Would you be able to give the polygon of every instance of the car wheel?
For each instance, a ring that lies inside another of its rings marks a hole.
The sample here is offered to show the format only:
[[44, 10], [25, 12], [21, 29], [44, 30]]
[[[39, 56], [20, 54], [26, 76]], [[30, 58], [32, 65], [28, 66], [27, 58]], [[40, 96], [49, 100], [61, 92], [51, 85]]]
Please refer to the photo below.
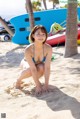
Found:
[[9, 35], [5, 35], [4, 37], [4, 41], [6, 41], [10, 40], [10, 36]]

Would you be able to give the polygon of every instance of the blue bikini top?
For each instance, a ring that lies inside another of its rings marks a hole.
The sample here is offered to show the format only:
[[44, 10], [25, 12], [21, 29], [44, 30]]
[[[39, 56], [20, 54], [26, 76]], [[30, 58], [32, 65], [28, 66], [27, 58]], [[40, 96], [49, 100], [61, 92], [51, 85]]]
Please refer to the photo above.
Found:
[[[43, 63], [44, 63], [46, 59], [46, 58], [45, 56], [42, 61], [39, 61]], [[35, 64], [39, 63], [35, 61], [34, 56], [32, 59]]]
[[39, 61], [35, 61], [35, 48], [33, 44], [34, 57], [32, 57], [33, 62], [36, 64], [40, 63], [44, 63], [46, 59], [46, 56], [44, 56], [44, 47], [43, 48], [43, 56], [45, 57], [43, 57], [42, 61], [38, 62]]

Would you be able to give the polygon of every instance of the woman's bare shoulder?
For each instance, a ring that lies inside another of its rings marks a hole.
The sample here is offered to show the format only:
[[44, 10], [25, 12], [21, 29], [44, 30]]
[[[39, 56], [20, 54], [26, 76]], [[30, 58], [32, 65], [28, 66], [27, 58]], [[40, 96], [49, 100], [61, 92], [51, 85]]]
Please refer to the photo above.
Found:
[[24, 56], [27, 57], [32, 57], [33, 51], [33, 44], [31, 44], [27, 46], [24, 51]]
[[52, 49], [51, 45], [50, 45], [46, 43], [45, 44], [45, 49], [48, 50]]
[[32, 51], [33, 44], [29, 44], [31, 45], [27, 45], [27, 47], [25, 49], [25, 53], [28, 53]]

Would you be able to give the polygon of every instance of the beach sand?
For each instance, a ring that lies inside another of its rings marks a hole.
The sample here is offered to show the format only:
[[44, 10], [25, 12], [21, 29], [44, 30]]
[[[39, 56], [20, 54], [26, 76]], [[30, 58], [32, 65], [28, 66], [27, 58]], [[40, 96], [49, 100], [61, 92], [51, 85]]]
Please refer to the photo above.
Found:
[[[18, 90], [17, 90], [14, 88], [13, 87], [20, 72], [21, 71], [19, 65], [24, 55], [24, 48], [27, 46], [17, 45], [10, 42], [0, 42], [0, 119], [4, 118], [3, 117], [7, 119], [80, 119], [80, 50], [80, 46], [78, 46], [78, 50], [79, 54], [76, 55], [70, 58], [64, 58], [64, 46], [53, 47], [53, 54], [55, 59], [52, 61], [51, 65], [50, 84], [50, 88], [54, 89], [53, 90], [53, 91], [48, 93], [44, 93], [40, 96], [36, 96], [34, 93], [34, 83], [32, 79], [33, 78], [31, 78], [24, 80], [24, 87], [22, 91]], [[44, 78], [42, 76], [41, 80], [43, 84], [44, 82]]]

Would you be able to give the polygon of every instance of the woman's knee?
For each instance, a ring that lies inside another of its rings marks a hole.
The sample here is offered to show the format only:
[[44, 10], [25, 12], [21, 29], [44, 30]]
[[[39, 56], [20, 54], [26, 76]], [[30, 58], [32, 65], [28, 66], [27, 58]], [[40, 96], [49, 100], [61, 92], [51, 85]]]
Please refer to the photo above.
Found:
[[44, 64], [38, 64], [37, 66], [37, 70], [41, 73], [43, 74], [44, 72]]

